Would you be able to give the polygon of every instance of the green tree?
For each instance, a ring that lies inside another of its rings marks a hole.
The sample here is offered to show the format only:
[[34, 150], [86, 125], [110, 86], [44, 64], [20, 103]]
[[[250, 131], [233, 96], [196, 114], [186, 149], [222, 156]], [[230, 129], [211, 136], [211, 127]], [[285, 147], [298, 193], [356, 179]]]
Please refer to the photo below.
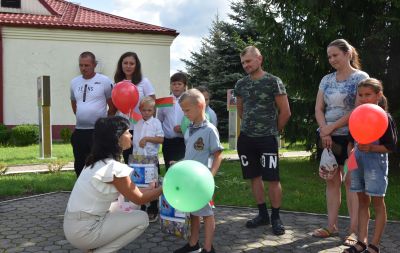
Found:
[[201, 85], [208, 87], [212, 96], [210, 104], [217, 114], [219, 123], [218, 128], [222, 138], [227, 138], [228, 134], [228, 114], [226, 104], [226, 99], [227, 89], [232, 89], [238, 79], [242, 78], [243, 72], [240, 63], [239, 52], [237, 48], [236, 42], [232, 40], [235, 33], [234, 27], [230, 24], [220, 21], [217, 16], [211, 27], [209, 37], [202, 39], [202, 47], [198, 53], [192, 51], [191, 60], [182, 60], [185, 62], [189, 77], [189, 83], [194, 87]]
[[[282, 78], [287, 85], [292, 111], [292, 118], [285, 130], [287, 139], [292, 141], [299, 140], [305, 140], [312, 144], [315, 139], [315, 131], [317, 127], [314, 117], [314, 105], [319, 83], [322, 77], [332, 70], [328, 63], [326, 55], [326, 46], [335, 39], [343, 37], [359, 50], [365, 71], [374, 77], [383, 80], [387, 96], [395, 116], [399, 119], [399, 99], [396, 98], [396, 94], [399, 89], [400, 67], [400, 36], [398, 32], [400, 27], [400, 1], [359, 0], [351, 1], [338, 0], [323, 1], [301, 0], [244, 0], [237, 3], [241, 8], [241, 12], [246, 13], [248, 19], [252, 21], [258, 34], [256, 43], [261, 50], [265, 58], [265, 69]], [[239, 20], [242, 24], [246, 20]]]
[[[230, 23], [215, 21], [208, 37], [203, 40], [203, 46], [199, 53], [193, 53], [191, 60], [185, 61], [194, 84], [208, 84], [215, 96], [212, 106], [218, 104], [218, 108], [225, 108], [225, 88], [233, 88], [234, 82], [244, 74], [240, 64], [238, 54], [244, 46], [251, 44], [256, 45], [261, 51], [264, 57], [264, 69], [281, 78], [287, 87], [292, 113], [292, 117], [285, 129], [285, 139], [291, 141], [306, 141], [310, 149], [314, 143], [317, 126], [314, 116], [315, 100], [321, 78], [333, 70], [329, 65], [326, 54], [326, 47], [332, 41], [338, 38], [345, 38], [357, 49], [361, 57], [363, 68], [369, 75], [383, 81], [391, 112], [399, 126], [400, 114], [400, 101], [397, 97], [400, 83], [400, 6], [400, 0], [355, 0], [351, 1], [339, 0], [241, 0], [231, 3], [232, 14]], [[222, 120], [227, 114], [221, 110], [217, 112], [222, 124]]]

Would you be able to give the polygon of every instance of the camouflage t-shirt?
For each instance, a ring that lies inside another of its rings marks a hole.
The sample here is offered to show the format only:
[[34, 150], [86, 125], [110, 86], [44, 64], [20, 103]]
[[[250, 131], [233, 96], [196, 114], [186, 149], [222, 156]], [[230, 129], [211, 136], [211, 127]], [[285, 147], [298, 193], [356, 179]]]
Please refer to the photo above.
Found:
[[234, 90], [235, 96], [241, 97], [243, 102], [243, 113], [241, 125], [241, 131], [249, 137], [276, 136], [278, 135], [277, 122], [277, 109], [275, 103], [275, 96], [280, 95], [285, 95], [286, 91], [281, 79], [268, 73], [266, 73], [260, 80], [252, 80], [248, 75], [237, 82]]

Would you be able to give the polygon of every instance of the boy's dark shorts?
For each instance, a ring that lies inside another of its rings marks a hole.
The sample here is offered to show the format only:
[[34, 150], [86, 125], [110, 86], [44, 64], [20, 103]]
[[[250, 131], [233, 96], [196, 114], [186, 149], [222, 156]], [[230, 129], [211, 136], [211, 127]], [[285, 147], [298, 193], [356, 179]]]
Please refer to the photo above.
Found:
[[238, 141], [237, 146], [239, 158], [240, 159], [243, 177], [245, 179], [250, 179], [255, 178], [261, 176], [264, 181], [280, 181], [279, 172], [278, 140], [276, 136], [255, 137], [249, 137], [241, 132]]

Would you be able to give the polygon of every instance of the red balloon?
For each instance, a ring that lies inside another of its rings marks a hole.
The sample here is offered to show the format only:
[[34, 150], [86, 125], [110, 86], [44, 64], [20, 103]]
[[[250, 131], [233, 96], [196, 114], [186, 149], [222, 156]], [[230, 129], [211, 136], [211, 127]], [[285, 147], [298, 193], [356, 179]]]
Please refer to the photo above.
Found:
[[123, 80], [125, 81], [118, 82], [115, 86], [112, 91], [112, 99], [113, 103], [119, 111], [126, 114], [133, 110], [136, 105], [137, 104], [139, 99], [139, 95], [138, 91], [136, 87], [133, 83], [128, 80]]
[[349, 121], [349, 129], [353, 137], [358, 143], [363, 144], [368, 144], [373, 142], [379, 139], [384, 134], [387, 129], [388, 125], [388, 118], [387, 114], [380, 106], [373, 104], [363, 104], [354, 109], [350, 116]]

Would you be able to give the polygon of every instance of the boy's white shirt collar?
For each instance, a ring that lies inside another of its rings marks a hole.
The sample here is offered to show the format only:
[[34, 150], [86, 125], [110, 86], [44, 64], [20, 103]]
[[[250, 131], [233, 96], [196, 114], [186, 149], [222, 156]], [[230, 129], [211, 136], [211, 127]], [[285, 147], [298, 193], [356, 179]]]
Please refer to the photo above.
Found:
[[179, 100], [183, 93], [178, 96], [178, 97], [173, 94], [172, 93], [173, 98], [177, 101], [179, 101]]
[[149, 119], [145, 120], [142, 118], [144, 123], [150, 123], [154, 118], [154, 116], [151, 116]]

